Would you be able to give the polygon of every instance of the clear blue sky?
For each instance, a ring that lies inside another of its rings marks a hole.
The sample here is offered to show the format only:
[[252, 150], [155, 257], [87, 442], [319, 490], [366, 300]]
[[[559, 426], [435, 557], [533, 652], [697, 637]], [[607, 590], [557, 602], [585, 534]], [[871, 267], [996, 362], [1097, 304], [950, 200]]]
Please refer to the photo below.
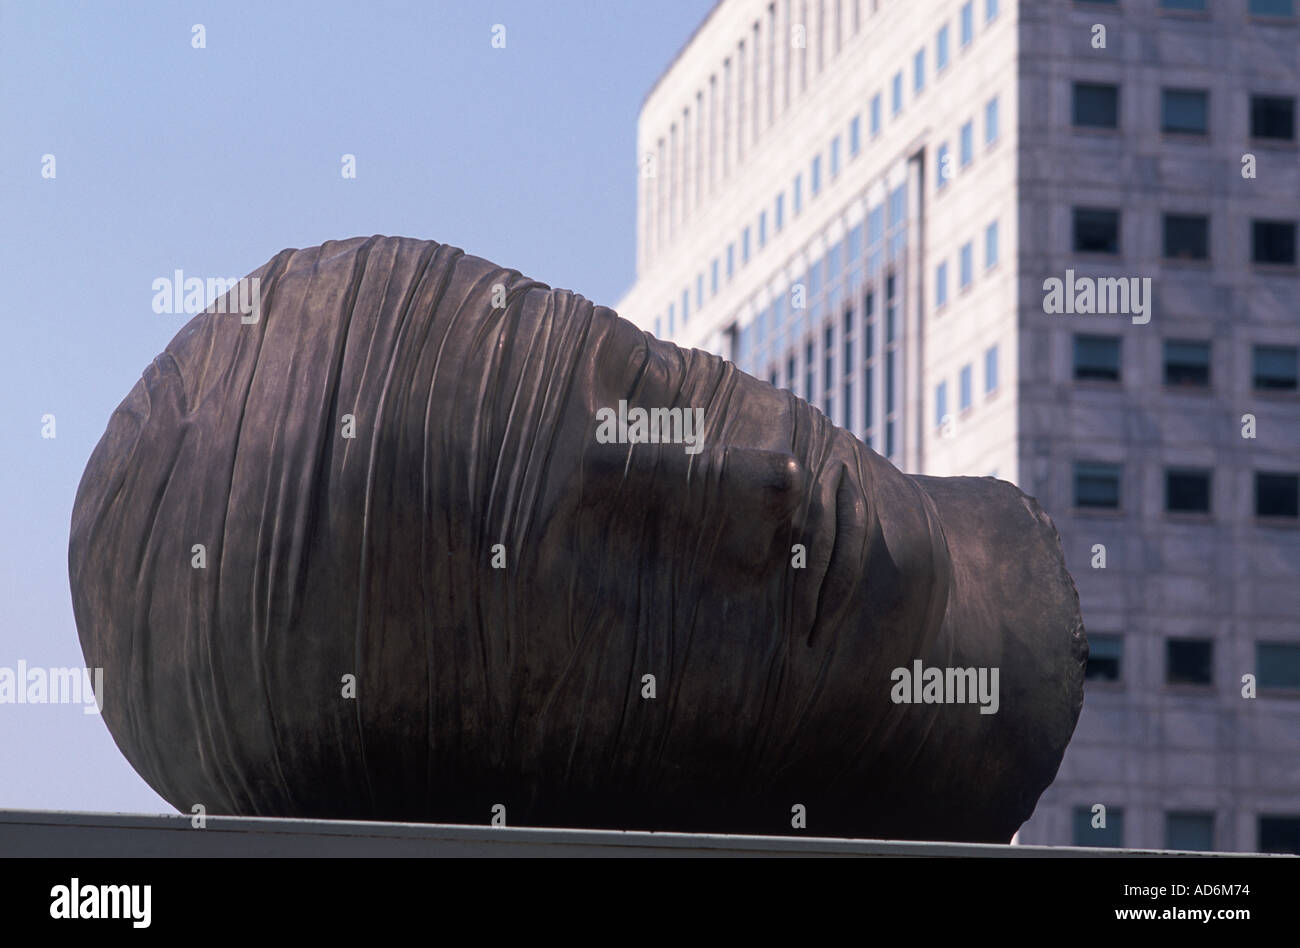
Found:
[[[635, 115], [645, 93], [714, 1], [374, 2], [71, 3], [0, 0], [0, 218], [4, 289], [0, 302], [0, 403], [4, 408], [0, 503], [0, 667], [82, 665], [66, 574], [68, 530], [76, 484], [113, 410], [188, 317], [153, 313], [151, 282], [178, 269], [202, 277], [246, 275], [282, 249], [377, 233], [439, 240], [611, 306], [634, 279]], [[125, 762], [100, 718], [74, 706], [0, 704], [0, 808], [171, 812]], [[356, 155], [356, 180], [339, 174], [344, 153]], [[506, 26], [506, 48], [491, 48], [493, 24]], [[56, 438], [41, 438], [41, 417], [56, 416]], [[191, 47], [192, 27], [206, 28], [206, 49]], [[40, 176], [45, 154], [55, 155], [55, 179]]]

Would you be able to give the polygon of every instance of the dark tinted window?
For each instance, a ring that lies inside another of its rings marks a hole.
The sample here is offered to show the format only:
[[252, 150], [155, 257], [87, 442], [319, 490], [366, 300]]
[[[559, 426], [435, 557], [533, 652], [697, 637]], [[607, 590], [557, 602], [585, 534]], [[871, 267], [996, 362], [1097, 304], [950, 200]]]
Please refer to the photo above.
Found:
[[1183, 90], [1167, 89], [1162, 91], [1162, 131], [1175, 133], [1203, 135], [1208, 132], [1208, 93], [1201, 90]]
[[1300, 475], [1289, 473], [1256, 472], [1255, 485], [1256, 517], [1280, 517], [1295, 518], [1300, 515]]
[[1074, 470], [1074, 503], [1077, 508], [1118, 509], [1120, 504], [1120, 465], [1101, 462], [1076, 462]]
[[1253, 15], [1290, 16], [1294, 14], [1294, 0], [1249, 0], [1248, 7], [1249, 12]]
[[1252, 137], [1266, 139], [1293, 140], [1295, 135], [1295, 99], [1291, 97], [1259, 96], [1251, 96], [1250, 133]]
[[1121, 376], [1120, 366], [1121, 360], [1120, 338], [1116, 336], [1104, 336], [1079, 334], [1074, 337], [1074, 379], [1079, 380], [1119, 381]]
[[1206, 470], [1172, 469], [1166, 472], [1166, 510], [1172, 512], [1208, 513], [1211, 508], [1211, 474]]
[[1252, 224], [1252, 260], [1257, 263], [1293, 265], [1296, 263], [1296, 225], [1295, 221], [1255, 220]]
[[1212, 641], [1204, 639], [1168, 639], [1167, 644], [1167, 682], [1171, 684], [1188, 684], [1207, 685], [1212, 683]]
[[1122, 671], [1122, 637], [1118, 635], [1100, 634], [1089, 633], [1088, 638], [1089, 654], [1084, 675], [1087, 680], [1104, 681], [1120, 681]]
[[1118, 109], [1119, 87], [1112, 84], [1076, 83], [1073, 87], [1073, 124], [1077, 127], [1118, 128]]
[[1077, 208], [1073, 209], [1073, 243], [1075, 252], [1119, 254], [1119, 222], [1120, 216], [1118, 210], [1094, 208]]
[[1214, 814], [1204, 812], [1172, 812], [1166, 814], [1165, 843], [1167, 849], [1186, 851], [1213, 851]]
[[1300, 816], [1281, 816], [1261, 815], [1258, 819], [1259, 852], [1288, 853], [1300, 854]]
[[1291, 346], [1255, 346], [1253, 352], [1253, 381], [1255, 389], [1282, 391], [1295, 391], [1297, 387], [1298, 366], [1300, 366], [1297, 347]]
[[1300, 644], [1288, 643], [1256, 643], [1256, 670], [1258, 686], [1262, 688], [1272, 688], [1300, 690]]
[[1164, 218], [1164, 257], [1174, 259], [1204, 260], [1209, 258], [1209, 220], [1207, 216], [1196, 215], [1166, 214]]
[[1202, 341], [1167, 340], [1164, 344], [1164, 384], [1171, 385], [1197, 387], [1207, 387], [1210, 382], [1210, 343]]

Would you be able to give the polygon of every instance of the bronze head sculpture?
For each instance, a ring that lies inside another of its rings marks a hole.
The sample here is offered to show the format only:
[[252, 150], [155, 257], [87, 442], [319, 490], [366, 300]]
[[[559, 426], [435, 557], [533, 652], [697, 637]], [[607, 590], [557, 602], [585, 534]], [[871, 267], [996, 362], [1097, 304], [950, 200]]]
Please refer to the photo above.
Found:
[[486, 823], [499, 803], [517, 825], [1008, 841], [1055, 775], [1081, 707], [1086, 644], [1077, 598], [1053, 524], [1033, 500], [1002, 480], [907, 476], [806, 403], [715, 356], [657, 340], [605, 308], [437, 242], [372, 236], [282, 252], [258, 271], [260, 319], [202, 312], [184, 327], [115, 412], [77, 491], [69, 558], [76, 619], [88, 664], [105, 668], [105, 721], [132, 766], [177, 809], [264, 816]]

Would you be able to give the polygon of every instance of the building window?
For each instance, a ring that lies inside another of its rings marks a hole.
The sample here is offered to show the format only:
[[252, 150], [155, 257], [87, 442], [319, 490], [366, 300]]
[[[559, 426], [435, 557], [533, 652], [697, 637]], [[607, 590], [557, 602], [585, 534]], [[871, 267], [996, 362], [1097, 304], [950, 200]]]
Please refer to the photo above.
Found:
[[950, 168], [949, 149], [947, 143], [943, 143], [938, 147], [937, 156], [937, 187], [941, 189], [946, 185], [950, 172]]
[[759, 248], [764, 247], [767, 239], [767, 224], [766, 211], [761, 211], [759, 215], [758, 226], [758, 244]]
[[935, 404], [936, 408], [935, 419], [935, 427], [942, 427], [948, 414], [947, 407], [947, 392], [946, 381], [938, 383], [935, 389]]
[[1166, 9], [1201, 11], [1205, 11], [1205, 0], [1160, 0], [1160, 7]]
[[874, 375], [875, 370], [873, 365], [867, 365], [864, 376], [864, 428], [868, 433], [867, 441], [869, 448], [874, 437], [871, 433], [875, 420], [873, 414], [873, 397]]
[[1300, 516], [1300, 476], [1293, 473], [1271, 472], [1255, 472], [1255, 512], [1257, 517], [1273, 517], [1294, 519]]
[[903, 76], [901, 70], [894, 75], [892, 82], [892, 98], [891, 103], [892, 113], [895, 117], [901, 112], [903, 91]]
[[961, 246], [959, 253], [959, 289], [964, 290], [970, 286], [973, 278], [973, 245], [969, 241]]
[[1075, 82], [1073, 86], [1073, 126], [1083, 128], [1118, 128], [1119, 100], [1119, 86], [1112, 84], [1106, 84]]
[[681, 297], [682, 319], [683, 327], [687, 324], [689, 316], [689, 289], [683, 289]]
[[998, 346], [994, 345], [985, 351], [985, 385], [984, 390], [986, 395], [996, 390], [998, 386]]
[[1255, 263], [1267, 264], [1296, 265], [1296, 222], [1279, 220], [1252, 220], [1252, 258]]
[[1120, 246], [1120, 212], [1114, 209], [1074, 207], [1073, 212], [1073, 248], [1075, 252], [1118, 255]]
[[860, 150], [860, 115], [855, 115], [850, 122], [849, 131], [849, 150], [851, 158], [856, 156]]
[[970, 164], [973, 159], [973, 121], [968, 121], [960, 127], [960, 166], [963, 168]]
[[1265, 853], [1287, 853], [1300, 854], [1300, 816], [1259, 815], [1258, 820], [1258, 851]]
[[852, 332], [853, 328], [853, 312], [851, 308], [845, 310], [844, 316], [843, 341], [842, 349], [843, 357], [843, 366], [842, 373], [845, 378], [851, 376], [854, 370], [854, 349]]
[[971, 408], [973, 396], [972, 390], [973, 386], [972, 380], [973, 376], [972, 364], [968, 363], [961, 368], [959, 375], [959, 411], [964, 412]]
[[852, 282], [851, 290], [855, 291], [859, 289], [861, 284], [862, 243], [864, 224], [860, 222], [850, 229], [848, 237], [848, 266], [850, 270], [850, 278]]
[[1294, 690], [1300, 690], [1300, 644], [1292, 643], [1271, 643], [1261, 642], [1256, 644], [1256, 671], [1258, 687], [1263, 688]]
[[997, 264], [998, 260], [998, 222], [995, 221], [986, 226], [985, 239], [985, 246], [986, 256], [985, 265], [986, 269], [991, 268]]
[[748, 225], [743, 229], [742, 236], [742, 244], [741, 259], [742, 265], [748, 263], [750, 256], [750, 242], [751, 230]]
[[1121, 848], [1123, 844], [1123, 823], [1124, 811], [1120, 806], [1106, 806], [1104, 827], [1092, 825], [1095, 819], [1091, 805], [1073, 807], [1073, 842], [1074, 846], [1093, 847]]
[[840, 168], [840, 136], [835, 136], [832, 140], [830, 148], [830, 173], [833, 178], [838, 175]]
[[1210, 471], [1202, 469], [1168, 469], [1166, 473], [1165, 485], [1166, 489], [1165, 508], [1167, 512], [1178, 513], [1209, 513], [1211, 509], [1212, 480]]
[[660, 316], [656, 316], [654, 320], [654, 336], [657, 338], [662, 338], [661, 328], [662, 326], [662, 319]]
[[1296, 391], [1298, 379], [1300, 375], [1300, 351], [1294, 346], [1280, 346], [1260, 345], [1253, 348], [1253, 385], [1255, 389], [1267, 391]]
[[675, 304], [670, 303], [668, 307], [668, 321], [669, 335], [672, 336], [675, 332]]
[[1250, 96], [1250, 133], [1252, 138], [1293, 141], [1295, 137], [1295, 98], [1275, 96]]
[[1166, 640], [1166, 683], [1177, 685], [1212, 685], [1212, 673], [1213, 641], [1208, 639], [1182, 638], [1171, 638]]
[[793, 187], [793, 210], [796, 215], [800, 212], [802, 203], [802, 181], [801, 174], [795, 176]]
[[733, 276], [734, 270], [734, 255], [735, 247], [734, 242], [727, 245], [726, 256], [726, 273], [729, 281]]
[[1073, 376], [1075, 380], [1119, 382], [1121, 378], [1121, 341], [1119, 336], [1076, 334], [1073, 341]]
[[925, 51], [923, 47], [914, 54], [914, 93], [919, 93], [924, 90], [925, 80], [924, 68], [925, 64]]
[[941, 307], [947, 304], [947, 261], [939, 263], [936, 269], [936, 288], [935, 292], [936, 300], [936, 307]]
[[992, 22], [997, 17], [999, 10], [998, 0], [986, 0], [985, 15], [986, 23]]
[[946, 24], [938, 30], [936, 37], [936, 72], [941, 72], [947, 67], [949, 59], [949, 26]]
[[906, 210], [906, 193], [904, 185], [900, 185], [889, 194], [889, 216], [888, 225], [891, 230], [903, 223]]
[[716, 295], [719, 289], [719, 262], [718, 258], [714, 258], [711, 263], [711, 294]]
[[698, 309], [703, 306], [704, 294], [704, 278], [703, 273], [697, 274], [696, 289], [696, 308]]
[[821, 180], [821, 156], [819, 155], [812, 159], [810, 182], [810, 192], [814, 197], [819, 193]]
[[1164, 256], [1168, 259], [1193, 260], [1205, 260], [1209, 258], [1209, 218], [1204, 215], [1165, 214], [1163, 220]]
[[1170, 850], [1189, 851], [1213, 851], [1214, 817], [1213, 812], [1168, 812], [1165, 821], [1165, 847]]
[[1078, 508], [1099, 509], [1120, 509], [1121, 468], [1119, 464], [1099, 462], [1076, 462], [1074, 466], [1074, 506]]
[[960, 14], [960, 45], [964, 48], [972, 42], [973, 38], [974, 5], [973, 0], [970, 0], [961, 7]]
[[776, 231], [780, 232], [783, 227], [784, 219], [784, 193], [777, 195], [775, 200], [774, 221]]
[[1122, 647], [1123, 639], [1121, 635], [1088, 633], [1089, 654], [1085, 668], [1085, 680], [1116, 682], [1121, 681], [1122, 665]]
[[881, 126], [881, 117], [882, 107], [881, 94], [877, 93], [872, 97], [870, 105], [870, 131], [873, 138], [877, 136], [880, 132]]
[[986, 103], [985, 117], [986, 129], [986, 146], [990, 146], [995, 143], [999, 135], [999, 98], [995, 96]]
[[1210, 383], [1210, 342], [1203, 341], [1165, 340], [1164, 345], [1164, 384], [1170, 386], [1196, 387], [1201, 388], [1208, 387]]
[[815, 364], [814, 347], [812, 342], [807, 342], [805, 346], [805, 400], [812, 404], [814, 396], [814, 366]]
[[1274, 16], [1289, 17], [1294, 15], [1294, 0], [1249, 0], [1249, 14], [1256, 16]]
[[1163, 89], [1162, 94], [1162, 132], [1203, 136], [1208, 133], [1208, 92], [1201, 90], [1173, 89]]
[[886, 349], [885, 384], [885, 413], [887, 417], [893, 417], [895, 412], [895, 362], [896, 348], [892, 347]]

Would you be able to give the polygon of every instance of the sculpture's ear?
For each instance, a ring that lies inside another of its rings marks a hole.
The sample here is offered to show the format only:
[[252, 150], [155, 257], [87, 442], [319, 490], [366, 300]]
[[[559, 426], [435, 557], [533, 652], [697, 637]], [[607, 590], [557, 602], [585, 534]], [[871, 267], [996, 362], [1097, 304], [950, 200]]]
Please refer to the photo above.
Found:
[[617, 479], [620, 492], [633, 492], [643, 506], [656, 508], [664, 517], [708, 523], [708, 532], [720, 538], [718, 551], [742, 565], [758, 566], [770, 560], [773, 542], [800, 530], [794, 519], [807, 494], [808, 474], [796, 457], [788, 453], [746, 447], [705, 445], [701, 453], [690, 455], [678, 444], [597, 445], [590, 454], [587, 475], [606, 484]]

